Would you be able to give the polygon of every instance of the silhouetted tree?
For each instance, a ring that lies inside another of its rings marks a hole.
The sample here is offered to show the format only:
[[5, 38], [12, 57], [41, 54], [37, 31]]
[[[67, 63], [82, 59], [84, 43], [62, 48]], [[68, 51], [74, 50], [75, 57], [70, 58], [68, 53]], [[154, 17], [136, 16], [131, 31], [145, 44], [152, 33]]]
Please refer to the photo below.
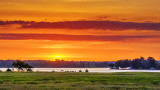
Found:
[[144, 57], [140, 57], [141, 65], [140, 67], [143, 69], [149, 69], [149, 62], [147, 60], [146, 61]]
[[142, 69], [142, 60], [138, 58], [137, 59], [133, 59], [131, 63], [132, 68], [135, 69]]
[[148, 61], [147, 60], [143, 60], [142, 63], [142, 69], [149, 69], [150, 67], [150, 65]]
[[26, 69], [28, 72], [27, 68], [28, 69], [34, 68], [33, 67], [29, 65], [29, 64], [19, 60], [17, 60], [17, 61], [12, 63], [12, 67], [13, 66], [16, 68], [18, 68], [18, 70], [22, 70]]
[[148, 59], [147, 59], [150, 65], [150, 68], [155, 68], [157, 64], [156, 65], [156, 60], [152, 57], [148, 57]]
[[110, 69], [113, 69], [115, 65], [112, 63], [109, 64]]
[[159, 70], [160, 70], [160, 62], [158, 65], [157, 63], [156, 69]]
[[121, 68], [125, 68], [130, 67], [131, 63], [131, 61], [127, 59], [125, 60], [120, 60], [115, 63], [115, 66], [118, 70], [119, 66]]

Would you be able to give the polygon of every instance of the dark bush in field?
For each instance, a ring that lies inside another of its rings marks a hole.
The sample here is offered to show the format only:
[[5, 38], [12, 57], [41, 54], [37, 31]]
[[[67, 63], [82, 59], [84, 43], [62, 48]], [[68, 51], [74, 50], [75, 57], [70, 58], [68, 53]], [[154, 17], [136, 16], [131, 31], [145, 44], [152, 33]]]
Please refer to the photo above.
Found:
[[8, 68], [6, 71], [9, 72], [13, 71], [12, 70]]
[[89, 72], [88, 68], [87, 70], [86, 68], [85, 72]]

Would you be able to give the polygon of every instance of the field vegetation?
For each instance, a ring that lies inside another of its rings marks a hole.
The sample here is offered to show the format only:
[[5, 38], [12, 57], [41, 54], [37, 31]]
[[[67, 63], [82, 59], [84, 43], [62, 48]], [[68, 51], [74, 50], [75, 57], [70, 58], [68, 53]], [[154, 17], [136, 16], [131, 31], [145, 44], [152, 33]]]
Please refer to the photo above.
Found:
[[118, 73], [96, 73], [74, 72], [1, 72], [0, 75], [0, 90], [104, 90], [108, 89], [113, 90], [124, 90], [137, 89], [141, 90], [154, 89], [160, 89], [160, 73], [146, 73], [142, 72]]

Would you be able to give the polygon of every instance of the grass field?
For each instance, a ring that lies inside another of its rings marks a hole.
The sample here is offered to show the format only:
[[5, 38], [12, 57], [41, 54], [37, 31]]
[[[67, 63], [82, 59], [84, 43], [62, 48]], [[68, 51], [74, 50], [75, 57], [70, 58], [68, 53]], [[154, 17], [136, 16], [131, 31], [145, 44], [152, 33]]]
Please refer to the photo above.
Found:
[[124, 90], [129, 89], [127, 90], [134, 89], [138, 89], [142, 90], [151, 89], [160, 89], [160, 73], [141, 73], [137, 72], [131, 73], [69, 73], [65, 72], [61, 73], [55, 72], [30, 72], [24, 73], [26, 72], [1, 72], [0, 75], [0, 90], [111, 90]]

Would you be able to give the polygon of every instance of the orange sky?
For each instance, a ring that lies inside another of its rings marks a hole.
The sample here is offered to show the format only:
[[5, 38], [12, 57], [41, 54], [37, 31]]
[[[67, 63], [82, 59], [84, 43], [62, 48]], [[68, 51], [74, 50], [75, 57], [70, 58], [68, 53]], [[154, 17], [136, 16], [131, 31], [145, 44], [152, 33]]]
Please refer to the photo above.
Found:
[[160, 0], [1, 0], [0, 7], [0, 58], [3, 59], [59, 59], [72, 60], [82, 60], [102, 61], [109, 60], [109, 61], [129, 58], [130, 59], [142, 56], [147, 57], [151, 56], [156, 58], [156, 59], [160, 60], [160, 20]]

